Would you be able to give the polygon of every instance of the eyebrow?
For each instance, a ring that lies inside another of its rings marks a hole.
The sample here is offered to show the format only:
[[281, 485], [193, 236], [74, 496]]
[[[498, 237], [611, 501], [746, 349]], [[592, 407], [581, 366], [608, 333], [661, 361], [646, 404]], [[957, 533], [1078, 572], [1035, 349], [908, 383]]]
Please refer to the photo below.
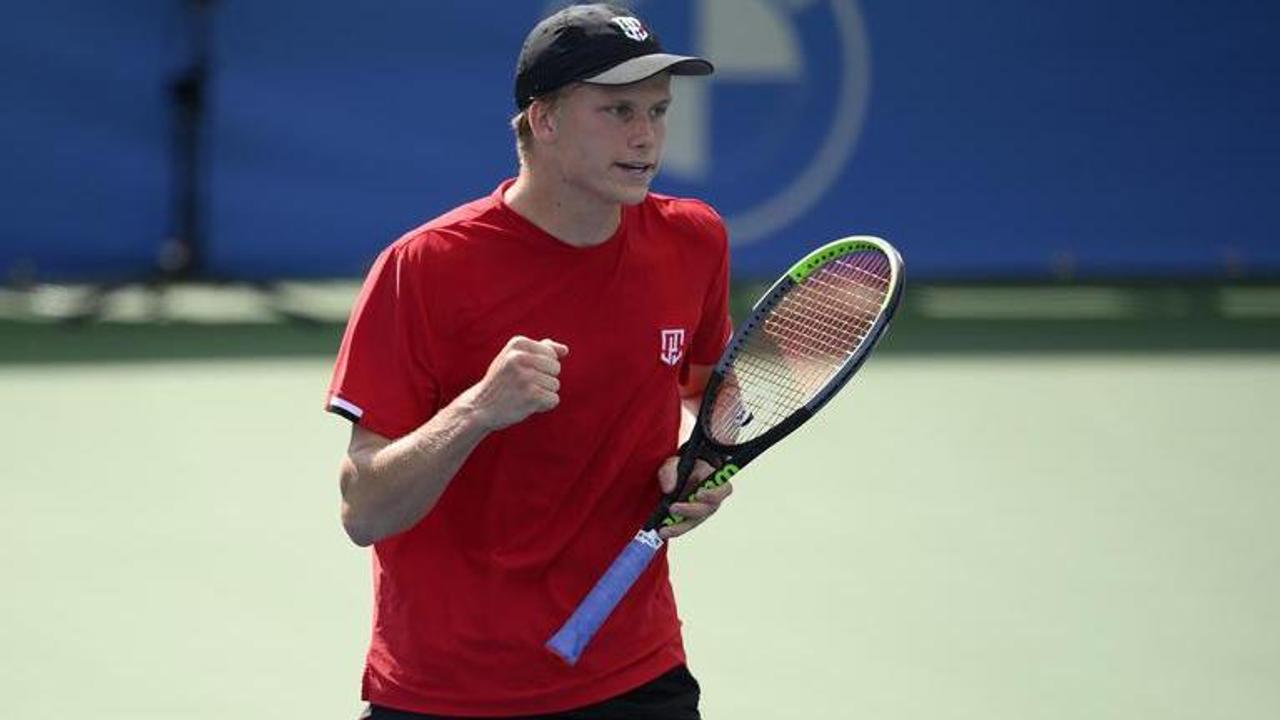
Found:
[[[619, 97], [607, 97], [602, 99], [601, 103], [605, 105], [617, 105], [621, 104], [628, 105], [641, 105], [645, 102], [633, 98]], [[648, 104], [655, 106], [665, 104], [669, 104], [673, 101], [673, 97], [669, 95], [658, 99]]]

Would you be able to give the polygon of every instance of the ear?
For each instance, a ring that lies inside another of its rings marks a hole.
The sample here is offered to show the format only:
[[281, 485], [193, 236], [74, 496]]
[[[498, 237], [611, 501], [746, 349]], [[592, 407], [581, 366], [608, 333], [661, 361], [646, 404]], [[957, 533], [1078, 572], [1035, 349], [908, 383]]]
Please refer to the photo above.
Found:
[[534, 138], [540, 143], [553, 143], [556, 137], [559, 119], [555, 104], [541, 100], [535, 100], [527, 110], [527, 116]]

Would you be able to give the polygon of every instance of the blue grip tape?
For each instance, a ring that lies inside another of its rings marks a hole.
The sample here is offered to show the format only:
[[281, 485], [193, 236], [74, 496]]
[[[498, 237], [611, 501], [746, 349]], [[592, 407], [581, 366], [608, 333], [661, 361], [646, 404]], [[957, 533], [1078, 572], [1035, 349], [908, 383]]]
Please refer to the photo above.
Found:
[[643, 530], [628, 544], [557, 633], [545, 645], [570, 665], [574, 665], [587, 645], [627, 592], [650, 563], [663, 543], [655, 530]]

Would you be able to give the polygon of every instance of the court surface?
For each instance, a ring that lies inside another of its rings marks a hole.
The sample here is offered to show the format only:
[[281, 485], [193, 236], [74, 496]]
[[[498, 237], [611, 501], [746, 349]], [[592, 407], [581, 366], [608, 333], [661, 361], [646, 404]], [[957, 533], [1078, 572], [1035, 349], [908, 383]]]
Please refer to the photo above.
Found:
[[[1280, 478], [1275, 468], [1280, 410], [1280, 355], [1273, 353], [921, 354], [878, 355], [825, 415], [735, 478], [736, 494], [720, 516], [673, 547], [673, 562], [693, 669], [703, 682], [707, 718], [1254, 719], [1280, 717]], [[0, 552], [0, 684], [6, 716], [29, 718], [354, 718], [370, 605], [367, 552], [348, 544], [337, 522], [336, 462], [347, 438], [345, 423], [320, 412], [330, 359], [315, 357], [0, 366], [5, 499]]]

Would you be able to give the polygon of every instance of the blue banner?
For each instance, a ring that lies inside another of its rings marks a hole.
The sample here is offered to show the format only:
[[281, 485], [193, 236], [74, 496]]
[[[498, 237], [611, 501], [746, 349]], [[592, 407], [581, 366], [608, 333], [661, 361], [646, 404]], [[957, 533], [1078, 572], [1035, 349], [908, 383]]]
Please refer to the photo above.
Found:
[[155, 266], [171, 226], [171, 171], [172, 121], [168, 86], [184, 63], [183, 3], [166, 0], [130, 0], [106, 3], [77, 0], [44, 0], [39, 3], [12, 3], [0, 24], [0, 254], [0, 283], [56, 279], [126, 280], [139, 278]]
[[[1280, 4], [1085, 0], [1073, 3], [858, 2], [854, 0], [643, 0], [631, 3], [672, 49], [707, 55], [719, 69], [710, 79], [677, 79], [666, 161], [656, 190], [709, 199], [730, 222], [736, 275], [774, 275], [804, 249], [847, 234], [880, 234], [899, 245], [914, 279], [1233, 277], [1280, 277], [1280, 212], [1264, 198], [1280, 186], [1280, 45], [1273, 40]], [[385, 0], [361, 5], [325, 0], [215, 3], [204, 214], [206, 271], [218, 278], [359, 276], [379, 250], [403, 231], [489, 190], [517, 171], [510, 119], [512, 70], [524, 34], [555, 2]], [[88, 271], [151, 253], [169, 215], [163, 103], [154, 99], [158, 79], [180, 54], [164, 34], [183, 2], [150, 14], [96, 12], [80, 37], [48, 22], [29, 37], [4, 36], [0, 58], [30, 70], [0, 129], [45, 141], [15, 150], [18, 170], [0, 181], [0, 193], [12, 207], [0, 221], [0, 273], [12, 271], [17, 258], [37, 257], [40, 270]], [[86, 80], [92, 63], [134, 81], [148, 74], [151, 96]]]

